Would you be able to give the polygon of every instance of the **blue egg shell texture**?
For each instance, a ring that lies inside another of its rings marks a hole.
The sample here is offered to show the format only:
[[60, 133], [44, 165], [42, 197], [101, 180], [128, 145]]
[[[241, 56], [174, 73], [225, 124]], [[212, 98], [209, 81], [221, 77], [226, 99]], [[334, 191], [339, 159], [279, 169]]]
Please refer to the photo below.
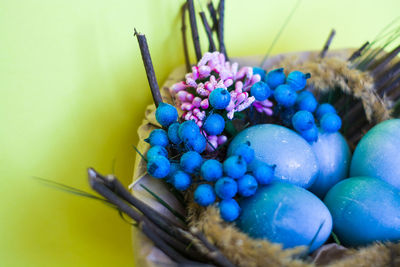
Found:
[[392, 119], [380, 123], [368, 131], [358, 144], [354, 152], [351, 163], [350, 172], [350, 177], [361, 176], [369, 176], [379, 178], [387, 182], [400, 189], [400, 119]]
[[309, 190], [322, 199], [332, 186], [333, 186], [341, 180], [347, 178], [351, 160], [351, 153], [348, 145], [345, 139], [339, 132], [331, 133], [326, 133], [320, 130], [318, 133], [318, 140], [312, 144], [312, 148], [317, 158], [320, 170], [318, 175], [315, 181]]
[[360, 246], [369, 244], [375, 241], [396, 241], [400, 240], [400, 192], [394, 187], [379, 179], [365, 176], [346, 179], [333, 186], [327, 194], [324, 201], [332, 215], [334, 228], [333, 230], [343, 244], [349, 246]]
[[309, 250], [313, 251], [322, 245], [328, 238], [331, 232], [332, 226], [332, 218], [327, 208], [322, 201], [305, 189], [286, 183], [273, 183], [273, 184], [259, 188], [255, 194], [251, 197], [241, 199], [239, 202], [242, 212], [236, 223], [237, 227], [250, 236], [254, 238], [263, 238], [275, 243], [279, 243], [283, 244], [283, 248], [291, 248], [302, 245], [309, 245], [315, 236], [315, 240]]
[[234, 137], [228, 148], [228, 155], [232, 155], [236, 148], [241, 144], [248, 142], [255, 153], [255, 158], [249, 166], [250, 170], [259, 162], [263, 162], [271, 166], [276, 165], [274, 175], [273, 181], [281, 181], [291, 183], [306, 188], [312, 185], [318, 174], [319, 169], [317, 159], [311, 147], [306, 140], [292, 130], [282, 126], [271, 124], [260, 124], [245, 129]]

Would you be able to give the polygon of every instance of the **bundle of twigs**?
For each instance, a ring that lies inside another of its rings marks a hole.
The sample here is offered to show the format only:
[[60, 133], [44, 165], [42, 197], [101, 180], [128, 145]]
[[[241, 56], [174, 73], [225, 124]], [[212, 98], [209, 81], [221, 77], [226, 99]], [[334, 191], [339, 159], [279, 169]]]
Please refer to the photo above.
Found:
[[161, 250], [173, 260], [183, 266], [234, 266], [215, 246], [210, 243], [204, 235], [195, 228], [190, 228], [176, 224], [131, 194], [119, 181], [114, 175], [104, 176], [100, 174], [92, 168], [88, 168], [88, 173], [90, 186], [116, 208], [134, 220], [142, 232]]

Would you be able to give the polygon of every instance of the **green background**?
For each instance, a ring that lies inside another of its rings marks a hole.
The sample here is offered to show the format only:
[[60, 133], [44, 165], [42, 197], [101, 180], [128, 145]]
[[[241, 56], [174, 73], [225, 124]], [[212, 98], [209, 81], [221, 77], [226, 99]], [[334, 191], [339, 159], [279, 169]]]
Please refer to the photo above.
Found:
[[[60, 0], [56, 1], [6, 0], [0, 1], [0, 176], [0, 266], [130, 266], [134, 264], [131, 245], [130, 226], [121, 220], [116, 212], [92, 200], [87, 200], [44, 186], [30, 177], [37, 176], [50, 179], [87, 190], [86, 167], [94, 166], [104, 173], [115, 172], [127, 186], [130, 182], [135, 155], [130, 145], [137, 142], [136, 131], [141, 122], [144, 109], [151, 99], [136, 39], [132, 36], [134, 27], [147, 35], [157, 76], [161, 85], [173, 68], [183, 63], [179, 12], [182, 1], [162, 0], [141, 1], [137, 0], [94, 1]], [[318, 1], [304, 0], [274, 49], [272, 53], [320, 49], [333, 26], [337, 31], [332, 48], [358, 47], [367, 40], [371, 40], [383, 26], [399, 15], [400, 0], [364, 1]], [[226, 46], [230, 57], [265, 53], [295, 1], [231, 1], [226, 2]], [[200, 0], [195, 4], [205, 7], [206, 1]], [[204, 32], [200, 29], [204, 41]]]

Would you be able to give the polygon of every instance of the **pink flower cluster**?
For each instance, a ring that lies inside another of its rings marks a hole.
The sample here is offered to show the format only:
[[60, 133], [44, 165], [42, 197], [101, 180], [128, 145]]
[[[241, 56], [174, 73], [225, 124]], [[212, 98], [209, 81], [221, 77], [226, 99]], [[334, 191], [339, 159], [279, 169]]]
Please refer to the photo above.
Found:
[[[253, 73], [253, 67], [243, 67], [239, 69], [238, 63], [233, 63], [226, 61], [224, 55], [218, 52], [211, 53], [207, 52], [196, 66], [192, 66], [192, 72], [185, 75], [185, 80], [175, 84], [170, 88], [171, 94], [174, 96], [178, 106], [183, 111], [182, 118], [185, 120], [194, 120], [201, 129], [206, 118], [206, 111], [209, 107], [209, 102], [208, 97], [213, 90], [217, 88], [232, 89], [230, 91], [231, 99], [229, 104], [226, 108], [228, 119], [233, 119], [235, 112], [239, 112], [244, 110], [253, 105], [258, 112], [262, 112], [268, 115], [272, 115], [272, 102], [267, 100], [260, 102], [255, 100], [254, 96], [249, 96], [249, 92], [252, 86], [261, 80], [260, 75]], [[227, 141], [226, 136], [208, 136], [208, 141], [215, 148]]]

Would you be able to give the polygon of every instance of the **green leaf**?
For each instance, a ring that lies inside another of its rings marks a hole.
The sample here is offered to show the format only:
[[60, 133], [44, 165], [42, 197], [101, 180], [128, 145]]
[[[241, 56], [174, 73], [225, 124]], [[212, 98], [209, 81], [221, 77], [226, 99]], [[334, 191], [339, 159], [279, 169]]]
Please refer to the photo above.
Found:
[[144, 189], [150, 194], [161, 204], [166, 208], [174, 215], [179, 219], [186, 224], [186, 222], [185, 217], [175, 210], [166, 202], [160, 197], [159, 196], [144, 185], [142, 184], [139, 185]]

